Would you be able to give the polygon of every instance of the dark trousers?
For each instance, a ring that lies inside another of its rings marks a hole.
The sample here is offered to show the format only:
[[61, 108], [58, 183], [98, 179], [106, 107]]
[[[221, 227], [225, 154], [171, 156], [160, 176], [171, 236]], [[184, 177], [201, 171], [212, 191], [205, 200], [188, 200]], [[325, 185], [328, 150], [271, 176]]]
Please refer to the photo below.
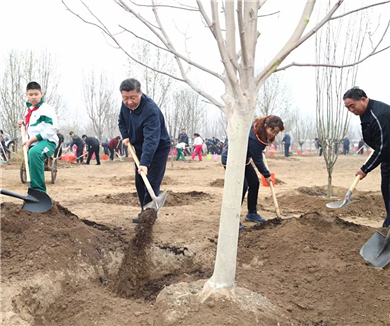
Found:
[[76, 156], [77, 158], [77, 163], [82, 163], [83, 161], [83, 146], [77, 146]]
[[[165, 149], [159, 150], [154, 156], [151, 164], [148, 170], [147, 178], [150, 183], [153, 190], [156, 196], [158, 196], [160, 191], [160, 186], [163, 179], [165, 173], [167, 160], [170, 148], [168, 147]], [[138, 197], [142, 208], [147, 204], [152, 201], [152, 199], [148, 192], [146, 187], [140, 174], [138, 174], [138, 169], [135, 165], [135, 180]], [[138, 158], [141, 158], [141, 153], [137, 153]]]
[[383, 224], [384, 228], [390, 225], [390, 162], [382, 162], [381, 167], [381, 189], [383, 198], [385, 205], [387, 216], [385, 221]]
[[258, 193], [260, 185], [258, 177], [256, 172], [252, 164], [248, 164], [245, 168], [244, 183], [243, 189], [242, 202], [244, 201], [245, 195], [248, 190], [247, 204], [248, 212], [256, 212], [257, 210]]
[[99, 146], [94, 146], [90, 148], [89, 148], [88, 152], [88, 156], [86, 164], [89, 164], [92, 157], [95, 152], [95, 156], [96, 158], [97, 164], [100, 164], [99, 150]]
[[108, 148], [110, 152], [110, 160], [114, 160], [115, 149]]
[[289, 154], [290, 144], [286, 144], [288, 143], [284, 144], [285, 153], [285, 157], [289, 157], [290, 155]]

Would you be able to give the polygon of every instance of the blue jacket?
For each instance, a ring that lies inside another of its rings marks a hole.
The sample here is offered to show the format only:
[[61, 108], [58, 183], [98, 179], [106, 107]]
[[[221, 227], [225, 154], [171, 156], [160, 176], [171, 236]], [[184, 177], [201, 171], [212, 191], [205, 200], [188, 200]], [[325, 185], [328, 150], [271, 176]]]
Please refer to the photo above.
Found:
[[[249, 164], [251, 157], [259, 172], [266, 178], [270, 177], [271, 174], [266, 167], [263, 160], [263, 151], [267, 146], [258, 140], [253, 130], [254, 128], [254, 122], [252, 124], [249, 135], [248, 146], [246, 160], [246, 164]], [[223, 165], [226, 165], [227, 162], [228, 146], [226, 145], [222, 153], [221, 160]]]
[[375, 150], [368, 162], [361, 167], [361, 170], [366, 173], [370, 172], [378, 166], [382, 162], [390, 162], [390, 106], [382, 102], [381, 102], [370, 99], [366, 110], [363, 115], [360, 115], [362, 129], [363, 139], [365, 143]]
[[167, 131], [163, 114], [157, 105], [149, 96], [142, 94], [141, 100], [139, 105], [135, 110], [131, 110], [122, 103], [121, 109], [118, 122], [119, 129], [123, 138], [129, 138], [130, 142], [134, 147], [137, 155], [140, 161], [140, 165], [146, 166], [149, 168], [155, 155], [168, 153], [170, 146], [170, 138]]
[[282, 140], [284, 142], [285, 142], [286, 145], [290, 145], [291, 143], [291, 138], [289, 134], [286, 134]]

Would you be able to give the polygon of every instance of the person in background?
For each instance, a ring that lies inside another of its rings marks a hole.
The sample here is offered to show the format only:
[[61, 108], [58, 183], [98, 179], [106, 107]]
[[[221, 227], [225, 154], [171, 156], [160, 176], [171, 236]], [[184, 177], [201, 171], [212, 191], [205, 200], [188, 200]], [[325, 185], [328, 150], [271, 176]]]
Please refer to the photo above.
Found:
[[[266, 167], [263, 161], [263, 152], [267, 146], [271, 144], [279, 133], [284, 130], [284, 125], [280, 117], [273, 115], [267, 116], [255, 119], [250, 129], [246, 161], [243, 192], [242, 197], [242, 203], [248, 190], [248, 196], [247, 200], [248, 212], [245, 218], [246, 221], [258, 223], [267, 221], [257, 213], [258, 194], [260, 183], [256, 172], [251, 163], [252, 160], [257, 169], [264, 177], [268, 184], [272, 182], [271, 174]], [[228, 145], [226, 145], [223, 151], [221, 158], [222, 164], [226, 168], [228, 152]], [[240, 229], [244, 227], [240, 222]]]
[[84, 141], [72, 131], [70, 131], [69, 134], [72, 139], [71, 143], [70, 144], [65, 150], [67, 150], [75, 145], [77, 146], [76, 156], [77, 158], [77, 163], [82, 163], [83, 161], [83, 155], [84, 145]]
[[105, 155], [109, 155], [108, 142], [109, 141], [103, 141], [101, 144], [103, 148], [103, 151]]
[[193, 145], [194, 147], [194, 151], [192, 155], [191, 161], [193, 161], [195, 158], [197, 154], [200, 162], [201, 160], [202, 162], [202, 154], [203, 140], [200, 136], [199, 133], [194, 133], [194, 141]]
[[381, 189], [387, 215], [383, 223], [383, 227], [390, 227], [390, 105], [384, 103], [373, 99], [369, 99], [364, 91], [355, 87], [346, 92], [343, 97], [345, 107], [352, 113], [360, 117], [363, 139], [365, 143], [371, 147], [374, 151], [370, 159], [354, 174], [359, 177], [364, 180], [368, 173], [375, 169], [379, 165], [381, 165]]
[[176, 146], [177, 151], [176, 160], [177, 161], [178, 161], [180, 157], [181, 158], [181, 162], [183, 162], [184, 164], [185, 158], [183, 151], [185, 150], [186, 144], [183, 142], [180, 143], [179, 142]]
[[44, 102], [43, 93], [40, 85], [36, 82], [29, 82], [26, 88], [27, 94], [27, 109], [23, 120], [18, 121], [18, 127], [26, 129], [27, 140], [23, 142], [22, 147], [25, 146], [28, 152], [28, 159], [31, 181], [31, 188], [44, 192], [46, 192], [46, 188], [44, 174], [44, 163], [46, 159], [52, 156], [59, 141], [57, 134], [58, 125], [57, 124], [57, 117], [54, 108]]
[[291, 143], [291, 138], [289, 134], [287, 133], [286, 133], [282, 140], [283, 144], [284, 144], [285, 154], [284, 156], [287, 157], [291, 156], [289, 155], [289, 151]]
[[322, 144], [319, 138], [315, 138], [315, 143], [316, 147], [319, 151], [319, 156], [322, 156]]
[[114, 138], [108, 143], [108, 148], [110, 152], [110, 160], [113, 161], [114, 161], [114, 158], [115, 152], [119, 152], [119, 145], [121, 137], [119, 136], [118, 136]]
[[100, 165], [100, 159], [99, 155], [100, 145], [99, 140], [94, 137], [87, 137], [87, 135], [83, 135], [82, 138], [86, 144], [88, 149], [88, 156], [86, 164], [89, 165], [90, 163], [91, 157], [92, 159], [93, 154], [95, 154], [96, 160], [96, 165]]
[[343, 142], [343, 153], [344, 155], [348, 155], [349, 154], [350, 142], [348, 138], [349, 137], [344, 137]]
[[184, 150], [184, 155], [190, 155], [190, 154], [187, 149], [188, 145], [189, 147], [189, 142], [188, 135], [186, 133], [186, 129], [183, 128], [181, 132], [178, 137], [178, 143], [184, 142], [186, 144], [186, 148]]
[[[133, 78], [123, 80], [120, 86], [120, 90], [122, 97], [122, 104], [118, 122], [124, 145], [132, 145], [140, 162], [139, 167], [135, 166], [135, 182], [138, 196], [142, 210], [152, 199], [147, 189], [141, 176], [141, 172], [146, 175], [156, 196], [160, 194], [160, 187], [165, 173], [168, 156], [171, 144], [170, 137], [167, 131], [163, 114], [155, 102], [148, 96], [141, 91], [141, 85], [139, 81]], [[139, 223], [139, 216], [131, 220], [135, 223]]]

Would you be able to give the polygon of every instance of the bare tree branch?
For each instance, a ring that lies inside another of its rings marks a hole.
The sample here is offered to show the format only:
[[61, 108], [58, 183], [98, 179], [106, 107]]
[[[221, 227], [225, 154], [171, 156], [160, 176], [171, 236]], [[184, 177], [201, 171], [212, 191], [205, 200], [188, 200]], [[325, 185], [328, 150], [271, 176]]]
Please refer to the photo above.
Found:
[[139, 36], [130, 30], [129, 30], [121, 25], [117, 25], [120, 27], [124, 29], [125, 31], [130, 33], [137, 38], [142, 40], [158, 48], [168, 52], [178, 57], [189, 64], [210, 74], [216, 77], [222, 81], [224, 81], [224, 77], [219, 74], [197, 63], [190, 60], [181, 54], [174, 50], [165, 48], [149, 40]]
[[284, 70], [293, 66], [304, 67], [323, 67], [342, 68], [351, 67], [359, 64], [371, 57], [384, 51], [390, 48], [390, 46], [386, 46], [386, 47], [382, 49], [377, 51], [377, 49], [383, 40], [386, 34], [390, 27], [390, 21], [389, 21], [387, 26], [380, 40], [379, 40], [377, 44], [371, 52], [365, 57], [353, 63], [347, 64], [336, 65], [324, 64], [306, 64], [296, 63], [294, 62], [292, 63], [277, 69], [274, 71], [280, 71]]
[[329, 20], [333, 20], [341, 18], [353, 13], [373, 7], [378, 5], [382, 5], [388, 3], [390, 3], [390, 0], [382, 2], [381, 3], [371, 4], [367, 6], [363, 7], [357, 9], [343, 14], [338, 16], [331, 17]]
[[[160, 5], [156, 4], [152, 5], [139, 4], [134, 2], [135, 1], [130, 0], [130, 2], [137, 6], [142, 7], [154, 7], [169, 8], [183, 10], [199, 12], [198, 8], [189, 6], [184, 4], [182, 5], [183, 7], [179, 7], [170, 5]], [[185, 7], [183, 6], [187, 6]]]

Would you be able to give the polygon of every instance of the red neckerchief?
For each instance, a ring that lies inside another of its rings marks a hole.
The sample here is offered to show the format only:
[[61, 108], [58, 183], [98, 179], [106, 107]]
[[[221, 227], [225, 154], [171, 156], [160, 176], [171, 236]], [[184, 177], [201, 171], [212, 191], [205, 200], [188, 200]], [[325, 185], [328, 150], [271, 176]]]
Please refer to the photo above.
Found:
[[32, 112], [33, 112], [39, 109], [39, 105], [38, 107], [34, 107], [33, 109], [28, 108], [28, 112], [25, 118], [26, 127], [26, 129], [29, 124], [29, 121], [32, 114]]
[[257, 125], [257, 121], [254, 125], [253, 131], [256, 136], [256, 137], [258, 140], [260, 142], [266, 146], [270, 145], [270, 144], [265, 142], [260, 139], [258, 135], [257, 135], [255, 130]]

